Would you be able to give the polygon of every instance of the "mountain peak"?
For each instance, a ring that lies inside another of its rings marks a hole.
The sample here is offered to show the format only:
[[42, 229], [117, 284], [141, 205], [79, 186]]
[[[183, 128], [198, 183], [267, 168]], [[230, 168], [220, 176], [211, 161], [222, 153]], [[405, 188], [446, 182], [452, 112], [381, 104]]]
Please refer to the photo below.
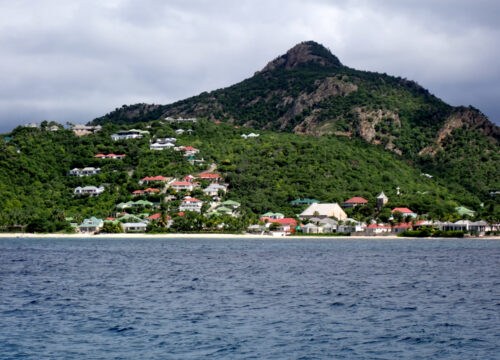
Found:
[[288, 70], [297, 68], [306, 64], [314, 64], [326, 67], [334, 67], [338, 68], [343, 66], [342, 65], [338, 58], [334, 55], [326, 48], [324, 46], [313, 41], [305, 41], [307, 42], [302, 42], [296, 45], [285, 54], [278, 57], [266, 65], [262, 71], [271, 71], [276, 69], [283, 68]]

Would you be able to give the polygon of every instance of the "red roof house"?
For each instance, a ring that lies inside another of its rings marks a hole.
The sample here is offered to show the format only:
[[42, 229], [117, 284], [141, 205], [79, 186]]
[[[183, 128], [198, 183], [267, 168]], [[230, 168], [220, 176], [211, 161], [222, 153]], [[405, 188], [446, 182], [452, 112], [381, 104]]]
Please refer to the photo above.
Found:
[[369, 202], [365, 199], [361, 197], [354, 197], [345, 201], [341, 206], [345, 208], [354, 207], [358, 205], [364, 205], [368, 203]]

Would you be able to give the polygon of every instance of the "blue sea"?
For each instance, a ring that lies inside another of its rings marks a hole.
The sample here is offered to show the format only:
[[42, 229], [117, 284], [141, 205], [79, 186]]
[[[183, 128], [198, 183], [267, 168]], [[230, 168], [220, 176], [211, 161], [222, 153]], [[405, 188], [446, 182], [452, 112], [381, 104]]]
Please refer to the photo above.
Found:
[[260, 240], [230, 239], [0, 239], [0, 359], [500, 359], [500, 241], [467, 240], [386, 240], [382, 239], [314, 240], [269, 238]]

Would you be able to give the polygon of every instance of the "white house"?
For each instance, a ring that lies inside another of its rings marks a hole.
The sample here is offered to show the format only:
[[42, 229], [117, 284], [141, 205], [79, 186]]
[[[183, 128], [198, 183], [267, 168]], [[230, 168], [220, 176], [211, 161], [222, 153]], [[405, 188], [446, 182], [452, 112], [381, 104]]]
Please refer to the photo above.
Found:
[[167, 122], [178, 123], [185, 123], [190, 122], [195, 123], [197, 122], [197, 118], [178, 118], [166, 117], [165, 120], [169, 121]]
[[220, 190], [221, 191], [225, 193], [227, 190], [226, 186], [225, 185], [217, 184], [212, 184], [210, 185], [204, 189], [203, 188], [203, 193], [208, 196], [218, 196]]
[[77, 124], [72, 126], [73, 133], [77, 136], [82, 136], [92, 134], [97, 132], [101, 130], [103, 128], [99, 125], [95, 126], [89, 126], [81, 124]]
[[74, 189], [74, 194], [76, 195], [80, 195], [97, 196], [104, 192], [104, 187], [102, 186], [98, 187], [94, 186], [87, 186], [83, 187], [78, 187]]
[[178, 129], [174, 132], [178, 135], [181, 135], [186, 131], [182, 129]]
[[126, 222], [128, 223], [123, 223], [122, 225], [125, 232], [145, 232], [147, 227], [147, 224], [143, 222], [137, 222], [131, 223], [133, 222]]
[[183, 200], [179, 208], [179, 211], [190, 211], [201, 212], [201, 209], [203, 205], [202, 201], [195, 198], [188, 197], [184, 199]]
[[175, 147], [175, 145], [174, 144], [169, 142], [165, 143], [162, 143], [156, 142], [150, 145], [150, 150], [160, 150], [169, 149]]
[[111, 135], [111, 139], [115, 141], [122, 140], [135, 139], [139, 139], [146, 135], [149, 135], [149, 132], [144, 130], [130, 129], [132, 130], [123, 130]]
[[176, 191], [192, 191], [194, 187], [193, 183], [185, 181], [176, 181], [172, 183], [171, 182], [170, 187]]
[[343, 220], [342, 224], [339, 224], [337, 229], [339, 229], [337, 231], [342, 233], [361, 232], [366, 226], [366, 224], [351, 218], [346, 218], [348, 219]]
[[101, 169], [99, 168], [90, 167], [86, 167], [82, 169], [75, 168], [69, 171], [68, 175], [73, 176], [79, 176], [79, 177], [96, 175], [100, 173]]

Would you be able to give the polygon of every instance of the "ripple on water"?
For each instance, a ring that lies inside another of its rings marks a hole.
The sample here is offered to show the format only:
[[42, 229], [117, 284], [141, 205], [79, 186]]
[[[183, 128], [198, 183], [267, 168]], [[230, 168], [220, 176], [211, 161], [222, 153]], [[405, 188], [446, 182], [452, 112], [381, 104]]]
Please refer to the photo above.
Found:
[[249, 359], [324, 359], [328, 358], [373, 359], [414, 358], [495, 359], [500, 352], [500, 325], [498, 314], [500, 303], [500, 243], [493, 241], [362, 240], [352, 239], [343, 241], [280, 239], [252, 240], [152, 240], [130, 239], [112, 240], [0, 239], [0, 312], [2, 324], [0, 328], [0, 358], [47, 359], [87, 358], [156, 359], [172, 358]]

